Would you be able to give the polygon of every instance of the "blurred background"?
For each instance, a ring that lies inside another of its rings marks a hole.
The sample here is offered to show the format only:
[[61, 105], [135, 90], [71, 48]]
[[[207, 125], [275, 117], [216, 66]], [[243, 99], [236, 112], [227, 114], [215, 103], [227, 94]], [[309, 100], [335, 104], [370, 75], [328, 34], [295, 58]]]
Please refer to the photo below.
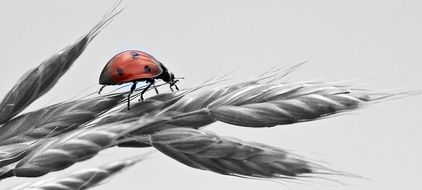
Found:
[[[209, 1], [202, 0], [158, 1], [127, 1], [127, 8], [107, 27], [103, 30], [53, 89], [30, 106], [26, 112], [70, 99], [79, 94], [86, 95], [99, 89], [98, 80], [100, 72], [110, 58], [121, 51], [128, 49], [138, 49], [148, 52], [162, 62], [175, 74], [187, 78], [178, 84], [180, 88], [187, 88], [210, 78], [233, 72], [232, 82], [253, 78], [275, 66], [292, 65], [307, 60], [308, 62], [297, 71], [287, 77], [286, 81], [336, 81], [353, 80], [345, 83], [377, 91], [399, 92], [409, 90], [422, 89], [421, 65], [422, 61], [422, 1], [410, 0], [336, 1], [332, 0], [310, 1], [251, 0]], [[236, 137], [246, 141], [255, 141], [287, 149], [335, 169], [352, 173], [369, 179], [323, 176], [340, 182], [318, 179], [293, 182], [245, 179], [220, 175], [190, 168], [158, 153], [149, 159], [116, 176], [108, 184], [94, 188], [99, 190], [122, 189], [170, 189], [174, 190], [201, 189], [358, 189], [409, 189], [421, 189], [420, 177], [422, 154], [420, 150], [422, 143], [421, 117], [422, 95], [373, 105], [345, 115], [312, 122], [258, 129], [244, 128], [216, 122], [206, 128], [220, 135]], [[0, 97], [4, 95], [25, 72], [89, 31], [115, 2], [114, 0], [34, 1], [22, 0], [0, 2]], [[102, 164], [140, 154], [147, 150], [126, 148], [113, 148], [102, 152], [94, 158], [75, 165], [63, 171], [51, 173], [41, 178], [49, 178], [83, 168], [95, 167]], [[14, 178], [1, 181], [1, 189], [37, 179]], [[104, 92], [109, 92], [118, 87], [107, 87]], [[168, 88], [164, 87], [159, 90], [164, 93]], [[150, 91], [147, 96], [155, 94]]]

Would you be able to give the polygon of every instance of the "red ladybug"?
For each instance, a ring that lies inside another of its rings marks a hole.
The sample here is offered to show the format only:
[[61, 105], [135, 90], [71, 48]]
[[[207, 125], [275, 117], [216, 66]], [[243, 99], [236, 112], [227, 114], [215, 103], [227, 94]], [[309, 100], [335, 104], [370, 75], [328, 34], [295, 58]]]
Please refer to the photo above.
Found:
[[161, 79], [170, 85], [170, 89], [173, 91], [172, 85], [178, 90], [179, 90], [175, 83], [179, 81], [175, 79], [174, 74], [168, 71], [168, 69], [160, 62], [152, 56], [144, 52], [137, 50], [128, 50], [120, 53], [114, 56], [105, 66], [101, 73], [99, 80], [99, 84], [103, 85], [98, 93], [100, 93], [103, 88], [108, 85], [116, 85], [133, 82], [133, 84], [130, 91], [128, 95], [128, 110], [130, 105], [130, 95], [132, 94], [136, 87], [137, 82], [144, 81], [148, 84], [146, 88], [142, 90], [140, 99], [143, 101], [144, 100], [143, 95], [152, 85], [158, 95], [158, 91], [154, 84], [156, 79]]

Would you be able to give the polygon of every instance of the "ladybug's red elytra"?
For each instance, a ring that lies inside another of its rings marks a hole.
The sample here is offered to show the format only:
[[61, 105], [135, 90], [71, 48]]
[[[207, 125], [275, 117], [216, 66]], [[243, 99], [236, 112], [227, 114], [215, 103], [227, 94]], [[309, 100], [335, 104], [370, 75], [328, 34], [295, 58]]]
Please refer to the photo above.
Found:
[[116, 85], [133, 82], [133, 84], [130, 91], [128, 95], [128, 110], [130, 105], [130, 95], [132, 94], [136, 87], [137, 82], [144, 81], [148, 84], [146, 88], [142, 90], [140, 99], [143, 101], [144, 100], [143, 95], [152, 85], [158, 95], [158, 91], [154, 84], [156, 79], [161, 79], [170, 85], [170, 89], [173, 91], [172, 85], [178, 90], [179, 90], [177, 86], [174, 74], [168, 71], [168, 69], [160, 62], [152, 56], [144, 52], [137, 50], [128, 50], [117, 54], [107, 63], [101, 73], [99, 80], [99, 84], [103, 85], [99, 91], [99, 94], [105, 86], [110, 85]]

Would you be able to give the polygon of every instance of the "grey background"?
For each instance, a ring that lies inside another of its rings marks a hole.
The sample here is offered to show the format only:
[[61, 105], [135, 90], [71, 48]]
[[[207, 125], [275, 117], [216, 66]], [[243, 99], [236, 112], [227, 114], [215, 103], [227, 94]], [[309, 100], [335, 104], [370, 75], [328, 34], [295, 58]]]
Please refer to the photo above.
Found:
[[[129, 1], [127, 9], [98, 36], [54, 89], [31, 105], [28, 111], [69, 99], [81, 92], [87, 94], [98, 89], [97, 83], [100, 71], [111, 56], [124, 49], [140, 49], [150, 53], [167, 65], [169, 69], [186, 78], [180, 85], [188, 87], [213, 77], [236, 71], [233, 81], [238, 81], [253, 77], [275, 66], [296, 64], [304, 60], [310, 61], [288, 78], [291, 82], [319, 79], [325, 81], [338, 81], [361, 78], [351, 83], [367, 89], [400, 91], [422, 88], [421, 70], [422, 18], [422, 2], [415, 0], [385, 1], [337, 1], [333, 0], [311, 1], [259, 1], [255, 0], [223, 1], [188, 0], [184, 1]], [[152, 159], [143, 162], [116, 176], [107, 184], [96, 189], [303, 189], [421, 189], [420, 175], [422, 154], [420, 148], [422, 142], [420, 108], [422, 104], [422, 96], [378, 104], [349, 114], [318, 121], [264, 129], [248, 129], [217, 123], [206, 128], [224, 136], [233, 136], [244, 140], [261, 142], [294, 151], [311, 159], [326, 162], [332, 168], [353, 173], [370, 179], [362, 179], [329, 177], [345, 183], [345, 185], [318, 179], [301, 184], [261, 180], [252, 180], [223, 176], [209, 172], [192, 169], [157, 153]], [[85, 33], [99, 20], [114, 1], [81, 1], [36, 1], [0, 1], [0, 94], [4, 95], [9, 90], [22, 74]], [[54, 172], [42, 178], [47, 178], [83, 168], [93, 167], [105, 163], [145, 152], [139, 149], [113, 149], [101, 153], [93, 159], [75, 165], [62, 172]], [[1, 182], [0, 187], [4, 188], [32, 180], [12, 178]]]

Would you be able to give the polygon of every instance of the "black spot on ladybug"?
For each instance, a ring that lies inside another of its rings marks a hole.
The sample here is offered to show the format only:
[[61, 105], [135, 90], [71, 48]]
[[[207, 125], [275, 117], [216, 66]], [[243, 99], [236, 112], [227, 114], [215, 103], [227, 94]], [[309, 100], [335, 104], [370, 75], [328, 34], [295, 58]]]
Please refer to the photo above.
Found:
[[133, 59], [137, 59], [139, 55], [137, 52], [134, 51], [132, 52], [131, 53]]
[[151, 73], [151, 69], [147, 64], [144, 68], [144, 72], [147, 73]]
[[122, 68], [118, 67], [117, 70], [119, 76], [122, 77], [124, 73]]

